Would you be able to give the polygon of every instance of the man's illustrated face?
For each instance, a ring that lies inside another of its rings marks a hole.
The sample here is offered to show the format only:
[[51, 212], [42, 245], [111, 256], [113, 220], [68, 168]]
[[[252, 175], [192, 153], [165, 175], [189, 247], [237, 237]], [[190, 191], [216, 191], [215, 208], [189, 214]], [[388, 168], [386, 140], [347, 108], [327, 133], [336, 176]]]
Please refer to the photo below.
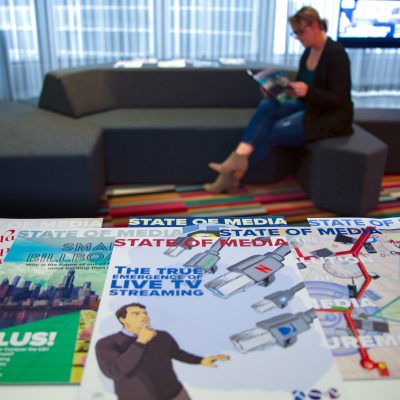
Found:
[[136, 306], [131, 306], [127, 308], [127, 313], [125, 318], [120, 318], [121, 323], [123, 324], [125, 329], [132, 332], [137, 332], [149, 326], [150, 322], [146, 309]]

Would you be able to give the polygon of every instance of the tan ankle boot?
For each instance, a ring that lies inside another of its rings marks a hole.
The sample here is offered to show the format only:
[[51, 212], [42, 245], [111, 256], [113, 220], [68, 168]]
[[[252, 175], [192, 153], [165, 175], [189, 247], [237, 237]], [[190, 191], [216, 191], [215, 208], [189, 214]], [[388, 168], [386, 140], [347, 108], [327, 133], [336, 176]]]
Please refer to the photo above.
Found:
[[240, 181], [232, 174], [220, 174], [213, 183], [208, 183], [204, 185], [204, 189], [209, 192], [214, 193], [236, 193], [238, 190]]
[[228, 158], [224, 162], [220, 164], [218, 163], [212, 162], [208, 164], [211, 169], [221, 174], [233, 174], [237, 179], [241, 179], [247, 171], [248, 167], [248, 155], [240, 155], [233, 151]]

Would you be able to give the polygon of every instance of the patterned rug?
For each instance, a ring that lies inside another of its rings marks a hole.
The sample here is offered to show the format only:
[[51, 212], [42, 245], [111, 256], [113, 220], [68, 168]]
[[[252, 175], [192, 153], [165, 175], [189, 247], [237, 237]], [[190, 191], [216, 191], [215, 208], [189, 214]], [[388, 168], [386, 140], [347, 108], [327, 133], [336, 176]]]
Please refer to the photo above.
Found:
[[[300, 224], [305, 223], [307, 217], [334, 217], [338, 215], [316, 208], [294, 178], [288, 178], [277, 183], [271, 184], [252, 184], [244, 185], [238, 193], [233, 195], [226, 194], [214, 195], [204, 191], [201, 185], [182, 186], [178, 185], [155, 185], [149, 186], [127, 185], [113, 185], [108, 187], [105, 195], [103, 207], [98, 212], [103, 217], [105, 226], [123, 227], [127, 225], [129, 216], [241, 216], [260, 215], [285, 216], [288, 224]], [[367, 216], [384, 218], [400, 216], [400, 175], [386, 175], [382, 181], [379, 205]]]

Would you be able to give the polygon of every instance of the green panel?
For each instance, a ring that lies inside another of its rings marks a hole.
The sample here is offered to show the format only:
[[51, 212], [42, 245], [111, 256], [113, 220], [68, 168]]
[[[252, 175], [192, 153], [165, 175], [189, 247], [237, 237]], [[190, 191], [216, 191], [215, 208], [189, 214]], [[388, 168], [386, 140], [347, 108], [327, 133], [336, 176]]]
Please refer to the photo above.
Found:
[[70, 379], [71, 368], [80, 316], [80, 312], [75, 312], [5, 329], [0, 330], [0, 383], [36, 383], [57, 382], [68, 383]]

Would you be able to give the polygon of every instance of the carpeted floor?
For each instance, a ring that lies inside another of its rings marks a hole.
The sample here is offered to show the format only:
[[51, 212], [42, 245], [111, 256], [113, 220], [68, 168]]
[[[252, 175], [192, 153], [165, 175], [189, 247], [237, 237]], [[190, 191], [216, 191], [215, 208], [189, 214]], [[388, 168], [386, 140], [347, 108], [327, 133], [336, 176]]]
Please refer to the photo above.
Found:
[[[258, 185], [244, 185], [239, 193], [232, 195], [213, 195], [204, 191], [201, 185], [183, 186], [177, 185], [139, 186], [135, 185], [109, 186], [106, 193], [103, 206], [99, 211], [100, 216], [104, 217], [104, 226], [127, 226], [129, 216], [178, 216], [235, 216], [258, 215], [276, 215], [285, 216], [288, 223], [293, 224], [305, 223], [307, 217], [334, 217], [336, 214], [317, 209], [297, 183], [294, 178], [289, 178], [277, 183]], [[383, 178], [380, 197], [378, 206], [367, 216], [379, 218], [400, 216], [400, 175], [388, 175]]]

